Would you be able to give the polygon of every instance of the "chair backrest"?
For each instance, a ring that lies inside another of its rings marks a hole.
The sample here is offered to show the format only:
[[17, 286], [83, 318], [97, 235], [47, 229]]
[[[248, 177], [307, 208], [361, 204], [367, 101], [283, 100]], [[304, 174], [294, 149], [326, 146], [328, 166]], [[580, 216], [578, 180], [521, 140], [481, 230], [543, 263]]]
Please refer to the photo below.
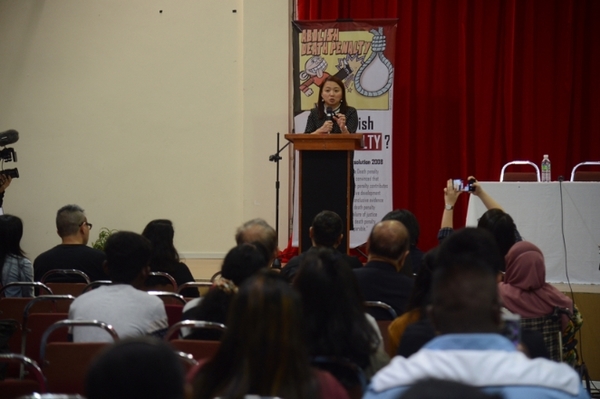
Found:
[[77, 283], [47, 282], [46, 284], [52, 291], [56, 295], [71, 295], [76, 297], [82, 294], [88, 283]]
[[[49, 279], [56, 281], [62, 281], [73, 282], [73, 278], [80, 280], [86, 284], [90, 284], [90, 279], [87, 274], [82, 271], [75, 269], [52, 269], [44, 274], [40, 280], [43, 283], [49, 282]], [[58, 277], [62, 275], [62, 279]]]
[[90, 365], [93, 360], [104, 348], [111, 344], [106, 342], [83, 343], [63, 342], [52, 342], [47, 345], [44, 361], [43, 370], [48, 382], [48, 390], [54, 392], [58, 392], [70, 394], [85, 394], [85, 378]]
[[356, 364], [345, 358], [333, 356], [317, 356], [312, 359], [313, 366], [329, 372], [343, 385], [351, 399], [358, 399], [362, 397], [367, 385], [367, 380], [363, 370]]
[[365, 301], [364, 304], [368, 313], [372, 315], [376, 320], [394, 320], [397, 316], [396, 311], [389, 305], [383, 302], [379, 301]]
[[[10, 352], [15, 353], [21, 353], [22, 337], [23, 327], [22, 329], [24, 309], [34, 298], [18, 298], [0, 298], [0, 320], [14, 320], [17, 324], [17, 330], [12, 335], [8, 342]], [[37, 312], [54, 312], [61, 309], [57, 308], [55, 303], [48, 301], [41, 302], [36, 302], [36, 306], [30, 309]]]
[[226, 325], [219, 323], [206, 321], [192, 320], [185, 320], [176, 323], [168, 329], [164, 337], [164, 341], [169, 341], [174, 334], [183, 328], [198, 329], [208, 329], [222, 331], [222, 332], [226, 331]]
[[221, 271], [218, 271], [212, 275], [210, 281], [213, 282], [219, 277], [221, 276]]
[[582, 162], [578, 164], [572, 169], [570, 181], [600, 181], [600, 170], [588, 171], [577, 171], [578, 168], [582, 166], [588, 166], [593, 165], [600, 166], [600, 161], [585, 161], [587, 162]]
[[145, 285], [145, 291], [163, 291], [172, 292], [176, 293], [178, 290], [178, 286], [175, 279], [169, 274], [165, 272], [150, 272], [147, 278]]
[[[40, 363], [40, 350], [42, 337], [47, 328], [56, 322], [68, 319], [68, 313], [33, 313], [28, 316], [27, 324], [23, 326], [21, 353], [39, 363]], [[47, 342], [53, 342], [68, 341], [68, 329], [61, 329], [53, 332], [51, 336], [48, 337]]]
[[178, 287], [178, 293], [181, 295], [185, 296], [184, 293], [187, 289], [194, 288], [198, 289], [198, 291], [201, 296], [205, 295], [205, 294], [212, 285], [213, 283], [210, 281], [197, 281], [193, 282], [187, 282], [183, 284]]
[[[500, 177], [500, 182], [507, 181], [541, 181], [539, 167], [534, 163], [530, 161], [516, 160], [507, 163], [502, 167]], [[528, 165], [532, 166], [535, 170], [535, 172], [525, 173], [527, 172], [519, 172], [505, 173], [506, 168], [512, 165]]]
[[107, 323], [101, 321], [95, 320], [62, 320], [52, 324], [50, 327], [48, 327], [42, 336], [40, 352], [40, 361], [43, 368], [45, 363], [45, 352], [48, 341], [49, 336], [56, 330], [60, 328], [83, 327], [81, 326], [92, 327], [96, 327], [101, 328], [108, 332], [114, 341], [118, 341], [119, 337], [117, 333], [113, 327]]
[[[20, 353], [39, 362], [40, 345], [42, 336], [45, 330], [56, 321], [63, 320], [68, 318], [68, 309], [75, 297], [71, 295], [50, 295], [33, 298], [26, 306], [23, 311], [22, 322], [21, 347]], [[63, 336], [66, 341], [66, 330]]]
[[205, 359], [209, 359], [213, 357], [217, 352], [220, 346], [220, 341], [189, 340], [175, 339], [171, 341], [170, 340], [170, 344], [176, 351], [180, 351], [189, 354], [197, 361]]
[[169, 327], [173, 326], [175, 324], [180, 321], [181, 321], [182, 317], [183, 309], [184, 305], [180, 304], [165, 304], [165, 310], [167, 315]]
[[39, 289], [43, 289], [48, 294], [52, 295], [53, 291], [46, 285], [40, 282], [12, 282], [10, 283], [0, 287], [0, 297], [4, 297], [4, 292], [7, 288], [11, 287], [20, 286], [28, 286], [33, 287]]
[[46, 379], [42, 371], [36, 362], [29, 358], [18, 354], [0, 354], [0, 363], [7, 364], [18, 364], [26, 368], [34, 380], [28, 379], [27, 380], [21, 379], [17, 380], [13, 379], [0, 380], [0, 397], [5, 398], [15, 398], [24, 395], [35, 393], [33, 392], [47, 393], [47, 386]]
[[113, 327], [106, 323], [95, 320], [63, 320], [53, 324], [43, 333], [40, 351], [40, 364], [47, 379], [49, 391], [71, 394], [84, 394], [84, 383], [88, 368], [92, 361], [99, 352], [109, 344], [105, 342], [82, 343], [74, 342], [48, 342], [49, 335], [57, 329], [78, 326], [93, 326], [105, 329], [116, 342], [119, 338]]
[[227, 329], [225, 325], [218, 323], [202, 321], [186, 320], [177, 323], [169, 328], [163, 340], [169, 341], [172, 346], [178, 351], [179, 351], [191, 354], [196, 360], [207, 359], [213, 357], [220, 347], [220, 341], [215, 341], [187, 339], [170, 338], [183, 328], [200, 329], [210, 329], [224, 332]]
[[148, 294], [151, 295], [157, 296], [161, 298], [165, 304], [180, 304], [184, 305], [187, 303], [184, 297], [178, 294], [173, 292], [163, 291], [147, 291]]
[[95, 280], [97, 281], [92, 281], [92, 282], [86, 285], [82, 291], [82, 293], [92, 290], [100, 286], [105, 285], [111, 285], [112, 283], [112, 281], [108, 280]]
[[186, 376], [190, 370], [194, 369], [198, 366], [199, 362], [196, 360], [192, 354], [181, 351], [175, 349], [175, 353], [179, 358], [180, 359], [185, 371]]

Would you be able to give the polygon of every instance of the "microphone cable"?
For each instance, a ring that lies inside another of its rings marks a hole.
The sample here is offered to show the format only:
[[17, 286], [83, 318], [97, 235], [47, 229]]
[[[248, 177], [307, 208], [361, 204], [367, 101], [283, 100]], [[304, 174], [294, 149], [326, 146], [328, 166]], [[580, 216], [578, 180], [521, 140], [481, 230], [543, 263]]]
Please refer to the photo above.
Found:
[[[564, 225], [564, 208], [563, 189], [562, 185], [564, 180], [563, 176], [559, 176], [558, 179], [559, 184], [560, 202], [561, 226], [561, 233], [562, 237], [565, 267], [565, 275], [573, 303], [572, 312], [574, 316], [575, 300], [575, 295], [570, 280], [568, 266], [567, 248]], [[577, 332], [579, 348], [576, 352], [579, 361], [579, 355], [581, 361], [580, 365], [575, 365], [582, 368], [578, 371], [581, 377], [586, 377], [587, 379], [586, 383], [592, 385], [597, 392], [599, 390], [591, 380], [585, 364], [582, 335], [582, 330], [580, 326]], [[589, 396], [594, 397], [591, 393], [588, 388]], [[562, 333], [561, 336], [561, 340], [560, 344], [562, 345]]]

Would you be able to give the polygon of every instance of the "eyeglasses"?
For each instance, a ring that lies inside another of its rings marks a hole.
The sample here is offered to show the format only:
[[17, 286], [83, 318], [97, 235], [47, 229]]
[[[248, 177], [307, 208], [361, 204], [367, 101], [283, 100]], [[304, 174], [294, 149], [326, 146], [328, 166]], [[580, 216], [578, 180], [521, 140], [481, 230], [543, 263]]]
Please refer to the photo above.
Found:
[[80, 227], [85, 224], [88, 228], [89, 229], [91, 230], [92, 228], [92, 224], [84, 221], [85, 222], [83, 222], [78, 226]]

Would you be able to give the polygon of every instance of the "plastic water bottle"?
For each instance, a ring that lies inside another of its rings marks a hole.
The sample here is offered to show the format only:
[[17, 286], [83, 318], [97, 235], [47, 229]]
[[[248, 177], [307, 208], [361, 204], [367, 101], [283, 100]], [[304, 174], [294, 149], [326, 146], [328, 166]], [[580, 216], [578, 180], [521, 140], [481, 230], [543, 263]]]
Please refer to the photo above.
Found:
[[550, 182], [551, 180], [551, 163], [547, 154], [543, 154], [543, 159], [541, 163], [541, 181], [544, 182]]

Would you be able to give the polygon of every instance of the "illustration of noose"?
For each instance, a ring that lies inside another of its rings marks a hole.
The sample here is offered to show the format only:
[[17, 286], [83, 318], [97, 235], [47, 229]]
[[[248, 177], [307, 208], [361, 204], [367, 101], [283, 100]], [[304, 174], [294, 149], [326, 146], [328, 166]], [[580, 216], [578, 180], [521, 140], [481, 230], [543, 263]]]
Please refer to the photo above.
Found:
[[[356, 90], [363, 96], [372, 97], [377, 97], [382, 95], [388, 91], [392, 84], [394, 71], [391, 62], [387, 59], [383, 53], [386, 47], [386, 38], [383, 34], [383, 28], [381, 27], [377, 30], [373, 29], [369, 31], [374, 35], [372, 41], [372, 52], [370, 56], [360, 67], [355, 76], [354, 82]], [[387, 83], [380, 89], [375, 91], [369, 91], [363, 88], [361, 82], [360, 83], [363, 74], [367, 67], [374, 61], [376, 57], [379, 57], [380, 61], [386, 66], [389, 72]]]

